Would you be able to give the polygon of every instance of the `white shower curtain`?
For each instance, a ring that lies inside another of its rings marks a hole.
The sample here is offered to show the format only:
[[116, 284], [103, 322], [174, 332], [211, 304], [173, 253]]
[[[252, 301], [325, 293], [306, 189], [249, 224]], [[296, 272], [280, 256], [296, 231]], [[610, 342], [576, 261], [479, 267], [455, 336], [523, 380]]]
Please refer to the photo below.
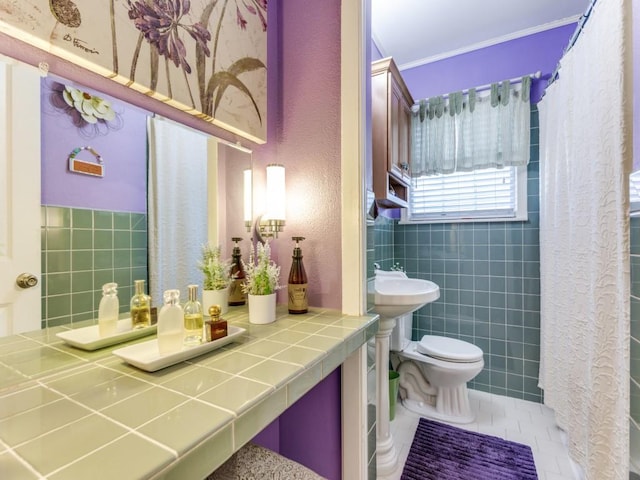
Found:
[[629, 2], [625, 0], [598, 0], [577, 42], [562, 59], [558, 80], [549, 87], [539, 107], [540, 119], [541, 209], [540, 226], [541, 266], [541, 352], [540, 386], [544, 389], [544, 403], [555, 410], [558, 425], [568, 433], [570, 455], [581, 466], [588, 480], [627, 479], [629, 470], [629, 309], [630, 297], [628, 177], [631, 166], [631, 106], [629, 47]]
[[149, 208], [149, 290], [154, 306], [162, 306], [162, 293], [168, 289], [180, 289], [182, 300], [186, 300], [187, 284], [198, 284], [202, 290], [202, 275], [197, 266], [200, 259], [202, 246], [207, 240], [207, 136], [162, 118], [148, 118], [149, 176], [148, 182]]

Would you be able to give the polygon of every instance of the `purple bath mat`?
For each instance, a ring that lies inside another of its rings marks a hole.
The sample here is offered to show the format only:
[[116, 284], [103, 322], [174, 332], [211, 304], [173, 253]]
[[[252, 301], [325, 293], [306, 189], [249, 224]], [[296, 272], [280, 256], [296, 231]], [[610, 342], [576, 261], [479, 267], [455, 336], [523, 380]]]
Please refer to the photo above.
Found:
[[538, 480], [531, 448], [525, 445], [455, 427], [421, 418], [400, 480]]

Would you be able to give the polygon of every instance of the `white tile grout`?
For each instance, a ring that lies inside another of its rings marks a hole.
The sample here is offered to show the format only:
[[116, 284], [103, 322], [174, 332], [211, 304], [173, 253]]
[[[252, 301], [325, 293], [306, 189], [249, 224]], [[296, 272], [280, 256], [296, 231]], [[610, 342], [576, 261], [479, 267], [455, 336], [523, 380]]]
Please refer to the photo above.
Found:
[[[531, 446], [539, 480], [570, 480], [573, 475], [567, 448], [561, 441], [560, 432], [555, 423], [553, 411], [541, 404], [469, 389], [469, 395], [472, 408], [476, 413], [476, 421], [466, 425], [452, 425], [465, 429], [500, 437]], [[378, 475], [378, 480], [399, 480], [419, 421], [420, 416], [407, 410], [398, 401], [395, 418], [390, 426], [399, 460], [397, 468], [389, 475], [384, 476]]]

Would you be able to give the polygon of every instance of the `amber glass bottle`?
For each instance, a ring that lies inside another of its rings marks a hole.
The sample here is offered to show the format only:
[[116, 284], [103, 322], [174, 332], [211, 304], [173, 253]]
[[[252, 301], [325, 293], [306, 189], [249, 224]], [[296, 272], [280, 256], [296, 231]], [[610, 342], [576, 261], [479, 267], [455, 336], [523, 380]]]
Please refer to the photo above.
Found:
[[291, 237], [296, 243], [292, 256], [293, 260], [288, 280], [288, 310], [290, 314], [303, 314], [308, 312], [308, 307], [307, 288], [308, 282], [307, 277], [303, 263], [301, 250], [298, 243], [304, 239], [304, 237]]
[[245, 281], [245, 272], [241, 260], [241, 251], [238, 242], [243, 239], [239, 237], [233, 237], [232, 240], [235, 244], [232, 252], [231, 279], [228, 304], [231, 306], [245, 305], [246, 301], [246, 294], [243, 292], [242, 287]]

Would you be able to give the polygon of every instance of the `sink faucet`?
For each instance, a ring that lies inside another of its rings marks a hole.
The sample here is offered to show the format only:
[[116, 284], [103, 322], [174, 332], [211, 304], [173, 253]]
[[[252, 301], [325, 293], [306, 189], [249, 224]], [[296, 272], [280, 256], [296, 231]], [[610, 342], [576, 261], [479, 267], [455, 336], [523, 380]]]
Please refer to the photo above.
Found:
[[390, 271], [397, 271], [404, 272], [404, 267], [399, 264], [401, 263], [397, 262], [391, 267]]
[[374, 266], [374, 270], [380, 270], [381, 268], [380, 264], [376, 262], [374, 262], [373, 265]]

